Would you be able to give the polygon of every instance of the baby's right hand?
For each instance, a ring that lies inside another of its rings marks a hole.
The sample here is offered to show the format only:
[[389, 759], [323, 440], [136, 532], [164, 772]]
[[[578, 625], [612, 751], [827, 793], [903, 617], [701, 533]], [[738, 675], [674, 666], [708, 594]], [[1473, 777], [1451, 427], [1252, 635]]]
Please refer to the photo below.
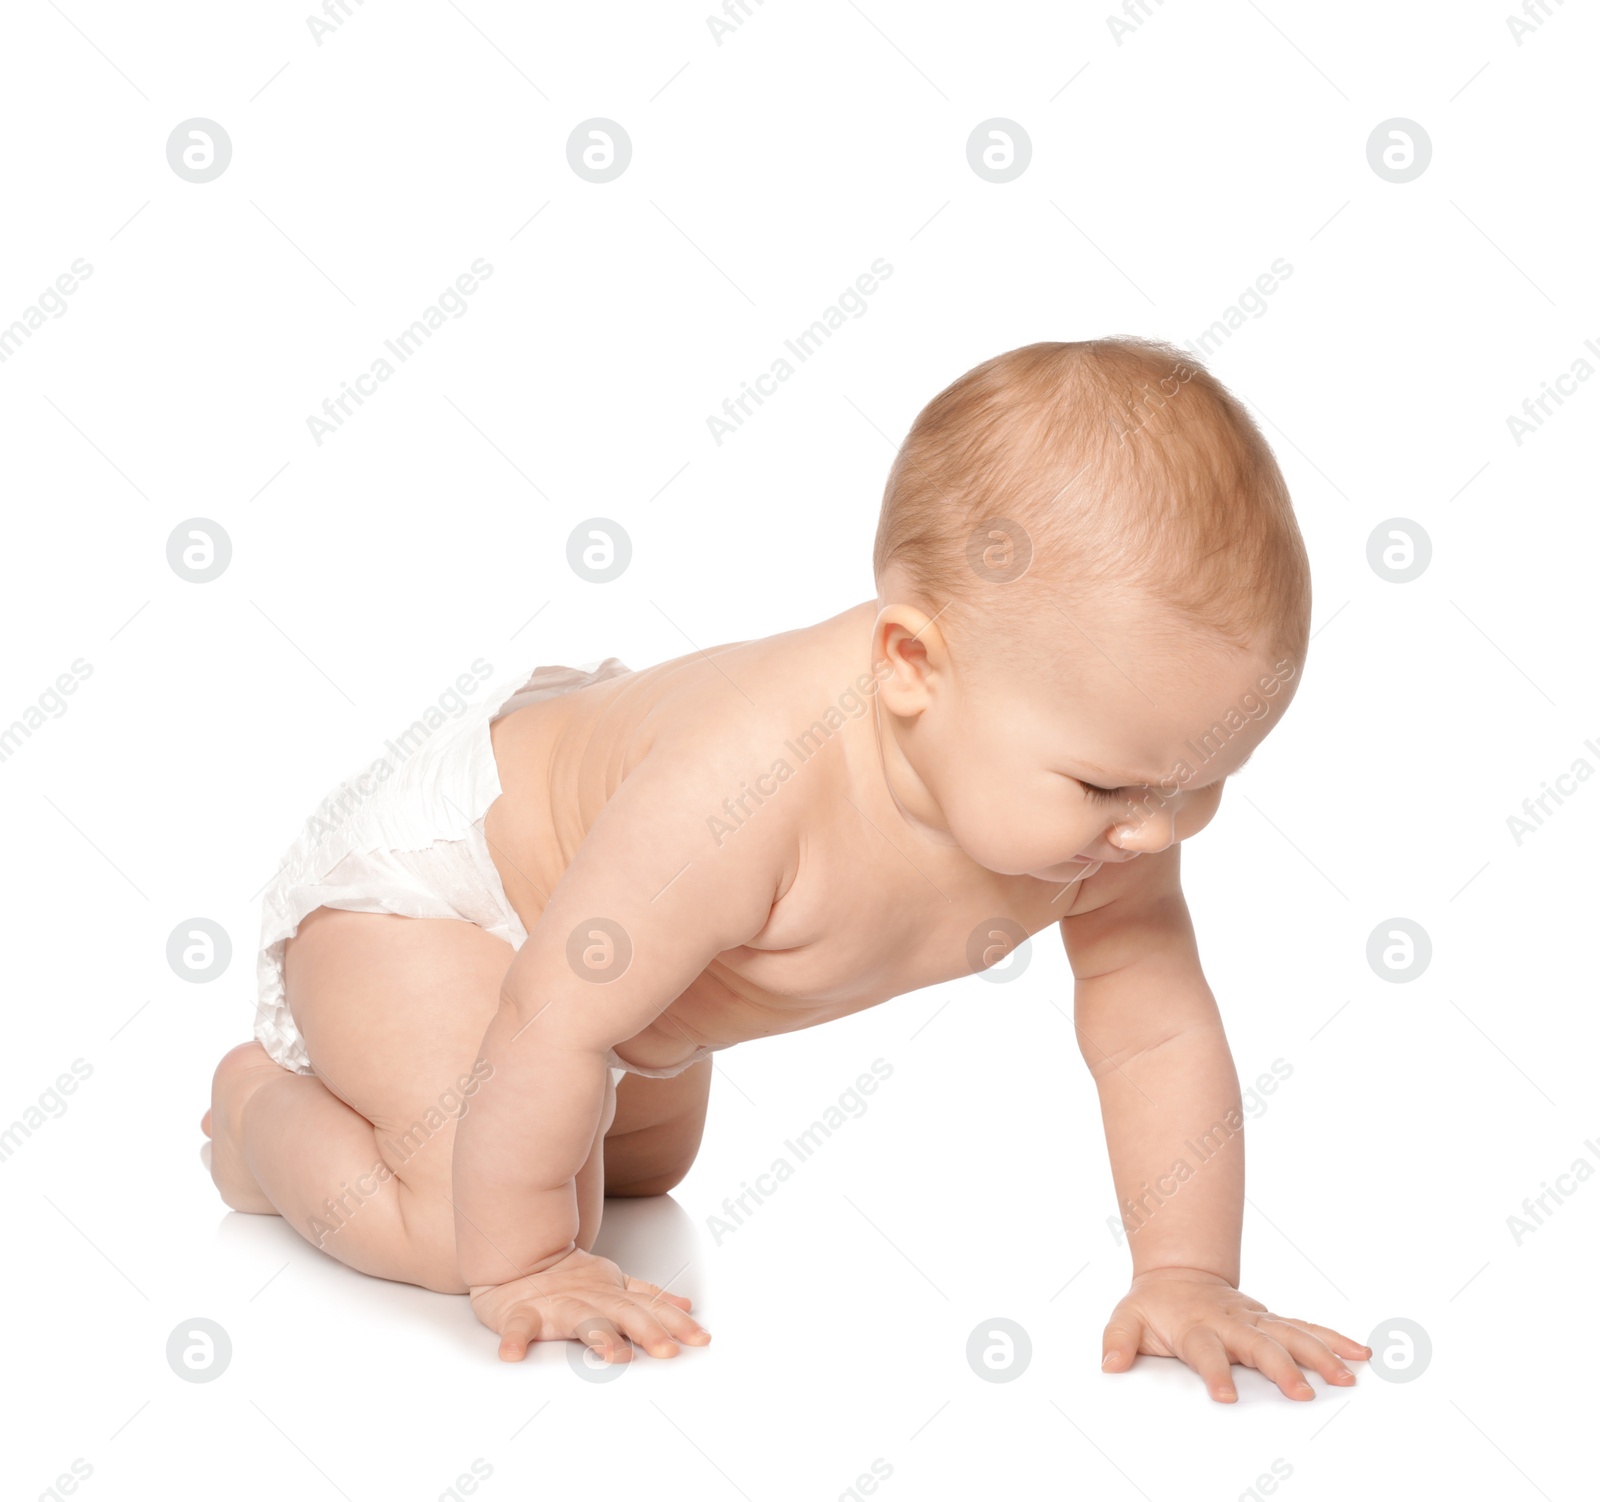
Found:
[[630, 1338], [656, 1357], [675, 1357], [680, 1343], [704, 1345], [711, 1335], [686, 1313], [693, 1306], [688, 1298], [668, 1293], [652, 1283], [626, 1275], [610, 1260], [576, 1249], [544, 1271], [501, 1285], [474, 1286], [470, 1291], [472, 1309], [482, 1323], [500, 1335], [499, 1357], [506, 1361], [521, 1361], [534, 1340], [580, 1339], [608, 1363], [632, 1360]]

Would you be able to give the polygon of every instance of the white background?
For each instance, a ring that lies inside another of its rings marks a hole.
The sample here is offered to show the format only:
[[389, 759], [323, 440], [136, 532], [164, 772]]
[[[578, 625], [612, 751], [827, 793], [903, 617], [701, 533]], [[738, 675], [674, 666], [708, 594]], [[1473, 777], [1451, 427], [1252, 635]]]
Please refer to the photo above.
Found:
[[[1594, 13], [1568, 4], [1517, 45], [1499, 3], [1170, 3], [1117, 43], [1099, 5], [923, 6], [900, 0], [768, 0], [717, 46], [697, 4], [526, 7], [369, 0], [318, 46], [299, 7], [21, 0], [5, 7], [0, 325], [82, 257], [93, 273], [0, 367], [6, 559], [0, 725], [83, 658], [93, 675], [0, 765], [9, 971], [0, 1127], [81, 1058], [93, 1075], [0, 1165], [8, 1372], [5, 1494], [32, 1499], [81, 1458], [84, 1496], [438, 1498], [479, 1458], [494, 1470], [477, 1495], [837, 1498], [878, 1458], [893, 1468], [877, 1496], [1241, 1497], [1280, 1458], [1281, 1495], [1591, 1496], [1596, 1185], [1589, 1180], [1519, 1245], [1506, 1219], [1577, 1158], [1600, 1159], [1587, 859], [1600, 791], [1589, 781], [1519, 846], [1505, 821], [1600, 736], [1593, 668], [1594, 381], [1518, 445], [1505, 420], [1600, 338], [1593, 294]], [[1280, 256], [1294, 271], [1210, 362], [1258, 416], [1288, 476], [1315, 566], [1317, 634], [1299, 700], [1184, 859], [1203, 957], [1247, 1081], [1281, 1058], [1294, 1071], [1250, 1127], [1245, 1290], [1362, 1338], [1403, 1317], [1432, 1337], [1429, 1369], [1292, 1404], [1247, 1370], [1228, 1409], [1172, 1360], [1101, 1375], [1100, 1328], [1127, 1281], [1093, 1090], [1071, 1037], [1069, 970], [1048, 930], [1012, 984], [970, 979], [719, 1057], [704, 1152], [673, 1200], [622, 1207], [600, 1248], [694, 1296], [714, 1344], [592, 1385], [551, 1345], [508, 1368], [462, 1301], [358, 1276], [314, 1251], [278, 1220], [227, 1214], [198, 1161], [211, 1067], [251, 1027], [256, 894], [317, 800], [483, 656], [499, 680], [538, 663], [650, 662], [817, 621], [871, 595], [870, 544], [892, 449], [924, 401], [977, 361], [1024, 343], [1126, 332], [1192, 340]], [[852, 1121], [720, 1247], [705, 1220], [880, 1056], [894, 1074]], [[494, 272], [426, 348], [319, 447], [305, 421], [480, 256]], [[880, 256], [894, 273], [825, 348], [720, 447], [705, 421]], [[565, 563], [568, 532], [597, 515], [629, 531], [634, 562], [614, 584], [586, 584]], [[213, 1383], [180, 1383], [163, 1355], [169, 1331], [199, 1315], [229, 1331], [232, 1363]], [[980, 1382], [964, 1359], [969, 1332], [1000, 1315], [1030, 1332], [1032, 1365], [1012, 1383]], [[622, 123], [635, 153], [620, 179], [596, 186], [568, 168], [567, 135], [595, 115]], [[1383, 981], [1366, 963], [1367, 935], [1396, 915], [1428, 930], [1433, 963], [1408, 985]], [[210, 184], [182, 181], [165, 159], [172, 128], [199, 115], [227, 129], [234, 159]], [[1396, 115], [1422, 123], [1434, 155], [1420, 179], [1394, 185], [1368, 167], [1367, 136]], [[200, 914], [233, 936], [231, 967], [197, 986], [167, 966], [168, 933]], [[1394, 516], [1427, 530], [1434, 558], [1414, 583], [1383, 580], [1366, 561], [1368, 534]], [[968, 168], [967, 135], [996, 115], [1028, 131], [1032, 165], [1004, 186]], [[194, 516], [227, 530], [232, 565], [202, 586], [167, 565], [168, 533]]]

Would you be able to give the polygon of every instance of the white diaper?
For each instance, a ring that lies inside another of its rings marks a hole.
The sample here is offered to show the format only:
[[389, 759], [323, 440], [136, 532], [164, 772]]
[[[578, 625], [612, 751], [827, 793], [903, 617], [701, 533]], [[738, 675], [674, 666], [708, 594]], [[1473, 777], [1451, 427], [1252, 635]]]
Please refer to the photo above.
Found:
[[[617, 658], [607, 658], [591, 671], [549, 665], [499, 686], [457, 719], [430, 733], [421, 721], [386, 746], [384, 754], [341, 783], [326, 798], [286, 856], [265, 895], [257, 965], [259, 992], [255, 1036], [276, 1063], [301, 1074], [315, 1073], [285, 997], [283, 962], [285, 946], [305, 917], [318, 907], [468, 921], [520, 949], [528, 934], [508, 900], [484, 836], [484, 814], [502, 791], [489, 735], [493, 721], [522, 707], [630, 671]], [[614, 1079], [624, 1071], [659, 1077], [674, 1075], [710, 1052], [703, 1049], [679, 1068], [643, 1070], [609, 1054]]]

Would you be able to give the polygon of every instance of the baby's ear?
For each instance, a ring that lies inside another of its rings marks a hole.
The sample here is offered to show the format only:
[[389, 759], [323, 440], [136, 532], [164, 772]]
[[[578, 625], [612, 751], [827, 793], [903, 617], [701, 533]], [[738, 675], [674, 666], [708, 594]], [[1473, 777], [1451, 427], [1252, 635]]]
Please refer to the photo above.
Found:
[[914, 715], [926, 708], [930, 691], [930, 677], [947, 663], [947, 648], [935, 622], [916, 606], [899, 604], [887, 606], [880, 612], [874, 633], [873, 674], [879, 681], [878, 693], [891, 713], [904, 716]]

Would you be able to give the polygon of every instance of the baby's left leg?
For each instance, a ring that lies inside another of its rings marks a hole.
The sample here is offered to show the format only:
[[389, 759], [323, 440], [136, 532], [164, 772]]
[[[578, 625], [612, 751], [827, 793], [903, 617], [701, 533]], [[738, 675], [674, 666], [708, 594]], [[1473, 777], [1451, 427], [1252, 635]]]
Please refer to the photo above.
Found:
[[615, 1117], [605, 1140], [604, 1157], [605, 1192], [608, 1197], [643, 1197], [666, 1193], [684, 1179], [696, 1157], [704, 1130], [712, 1071], [712, 1061], [706, 1058], [676, 1076], [657, 1078], [628, 1074], [617, 1084]]

